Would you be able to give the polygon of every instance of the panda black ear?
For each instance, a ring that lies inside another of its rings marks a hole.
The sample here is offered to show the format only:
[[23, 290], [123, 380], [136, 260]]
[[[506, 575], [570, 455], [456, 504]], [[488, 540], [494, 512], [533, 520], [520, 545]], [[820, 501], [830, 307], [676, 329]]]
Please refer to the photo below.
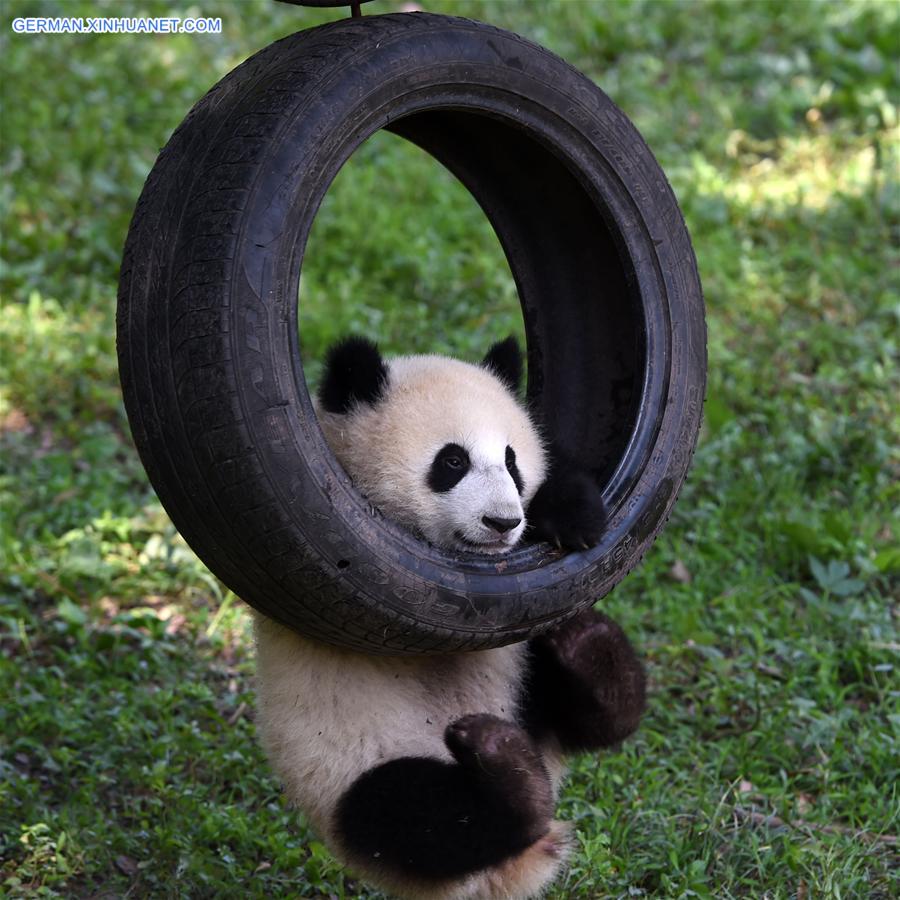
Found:
[[321, 405], [327, 411], [333, 413], [347, 413], [355, 401], [373, 404], [381, 397], [388, 382], [388, 372], [377, 345], [369, 339], [350, 335], [331, 346], [326, 356], [324, 372], [318, 394]]
[[490, 370], [515, 393], [519, 391], [522, 378], [523, 366], [522, 352], [515, 337], [510, 336], [505, 339], [492, 345], [482, 362], [482, 366]]

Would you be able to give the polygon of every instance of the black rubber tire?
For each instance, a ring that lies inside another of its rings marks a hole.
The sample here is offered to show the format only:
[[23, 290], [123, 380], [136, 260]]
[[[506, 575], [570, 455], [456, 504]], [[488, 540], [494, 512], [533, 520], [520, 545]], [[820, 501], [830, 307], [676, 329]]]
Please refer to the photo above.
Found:
[[[701, 420], [706, 361], [703, 303], [693, 251], [673, 193], [648, 148], [625, 116], [590, 80], [551, 53], [509, 32], [466, 20], [427, 14], [396, 14], [335, 22], [278, 40], [227, 75], [192, 110], [158, 157], [137, 206], [124, 251], [117, 320], [121, 381], [134, 438], [152, 483], [179, 531], [213, 572], [250, 605], [303, 634], [374, 653], [406, 654], [487, 648], [525, 639], [600, 599], [633, 567], [664, 523], [688, 468]], [[544, 545], [523, 547], [502, 560], [453, 556], [418, 540], [370, 508], [329, 452], [318, 427], [302, 373], [297, 324], [297, 295], [303, 250], [315, 212], [339, 167], [366, 138], [383, 127], [414, 141], [454, 172], [481, 205], [501, 240], [520, 293], [528, 341], [529, 400], [555, 444], [599, 474], [612, 515], [601, 545], [565, 556]]]

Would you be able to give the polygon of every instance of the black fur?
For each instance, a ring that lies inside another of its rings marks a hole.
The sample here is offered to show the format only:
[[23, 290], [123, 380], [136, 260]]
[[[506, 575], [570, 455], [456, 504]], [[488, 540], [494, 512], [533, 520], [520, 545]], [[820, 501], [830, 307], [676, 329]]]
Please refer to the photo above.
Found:
[[528, 538], [532, 540], [545, 540], [567, 550], [584, 550], [599, 543], [607, 520], [607, 513], [600, 489], [594, 477], [586, 470], [569, 461], [551, 453], [551, 464], [549, 473], [531, 501], [527, 511], [529, 525]]
[[355, 402], [374, 404], [383, 394], [388, 382], [388, 372], [377, 345], [367, 338], [351, 336], [334, 343], [327, 353], [322, 381], [319, 390], [319, 399], [326, 412], [346, 414]]
[[482, 366], [490, 370], [515, 393], [519, 392], [522, 379], [523, 367], [522, 353], [515, 337], [510, 336], [502, 341], [496, 343], [491, 346], [482, 362]]
[[514, 482], [518, 493], [521, 495], [524, 487], [520, 472], [517, 465], [515, 452], [511, 446], [507, 446], [505, 453], [505, 461], [506, 467]]
[[409, 757], [388, 762], [361, 775], [341, 799], [337, 813], [338, 834], [347, 851], [365, 864], [400, 872], [426, 881], [459, 877], [498, 864], [522, 851], [547, 833], [553, 812], [552, 789], [539, 752], [526, 732], [513, 723], [488, 715], [470, 715], [448, 727], [445, 740], [457, 763], [447, 763], [433, 759]]
[[432, 491], [439, 493], [447, 492], [457, 485], [468, 472], [471, 465], [469, 454], [463, 447], [455, 443], [447, 443], [434, 457], [428, 475], [428, 484]]
[[635, 731], [645, 707], [646, 680], [643, 668], [623, 630], [607, 616], [589, 609], [546, 634], [529, 641], [529, 663], [522, 706], [524, 722], [529, 733], [537, 740], [554, 734], [565, 752], [581, 752], [615, 745]]

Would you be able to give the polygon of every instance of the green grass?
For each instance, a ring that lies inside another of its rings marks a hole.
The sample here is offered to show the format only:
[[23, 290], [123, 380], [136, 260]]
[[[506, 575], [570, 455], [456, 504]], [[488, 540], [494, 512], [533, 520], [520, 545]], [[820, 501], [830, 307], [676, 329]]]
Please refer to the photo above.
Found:
[[[695, 242], [710, 314], [710, 382], [704, 430], [692, 473], [670, 523], [642, 566], [603, 603], [642, 647], [652, 680], [649, 716], [620, 753], [578, 758], [560, 806], [577, 823], [581, 848], [553, 897], [890, 897], [900, 890], [897, 835], [900, 830], [898, 584], [900, 580], [900, 332], [897, 5], [888, 3], [435, 2], [428, 9], [474, 16], [533, 36], [589, 73], [634, 119], [673, 181]], [[375, 897], [341, 871], [282, 800], [255, 742], [247, 613], [185, 547], [157, 503], [131, 446], [116, 380], [113, 306], [120, 253], [130, 213], [155, 155], [197, 96], [258, 46], [333, 15], [262, 2], [201, 5], [7, 2], [0, 8], [2, 217], [0, 389], [0, 892], [12, 896]], [[416, 150], [382, 135], [342, 171], [316, 223], [302, 285], [302, 341], [311, 364], [335, 335], [353, 327], [377, 334], [388, 349], [437, 349], [476, 358], [491, 341], [520, 326], [510, 275], [490, 229], [465, 192]], [[223, 36], [18, 36], [8, 26], [19, 15], [138, 14], [222, 15]]]

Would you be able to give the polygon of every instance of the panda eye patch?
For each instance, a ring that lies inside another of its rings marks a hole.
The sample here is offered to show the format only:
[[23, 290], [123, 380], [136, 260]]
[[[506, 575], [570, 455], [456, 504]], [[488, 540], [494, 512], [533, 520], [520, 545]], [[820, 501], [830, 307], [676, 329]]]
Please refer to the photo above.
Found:
[[505, 459], [506, 467], [514, 482], [518, 493], [521, 495], [523, 490], [523, 481], [517, 465], [515, 452], [511, 446], [506, 446]]
[[428, 484], [433, 492], [442, 493], [450, 490], [459, 483], [469, 470], [470, 466], [470, 459], [466, 450], [460, 445], [453, 443], [448, 443], [437, 453], [431, 465], [428, 476]]

